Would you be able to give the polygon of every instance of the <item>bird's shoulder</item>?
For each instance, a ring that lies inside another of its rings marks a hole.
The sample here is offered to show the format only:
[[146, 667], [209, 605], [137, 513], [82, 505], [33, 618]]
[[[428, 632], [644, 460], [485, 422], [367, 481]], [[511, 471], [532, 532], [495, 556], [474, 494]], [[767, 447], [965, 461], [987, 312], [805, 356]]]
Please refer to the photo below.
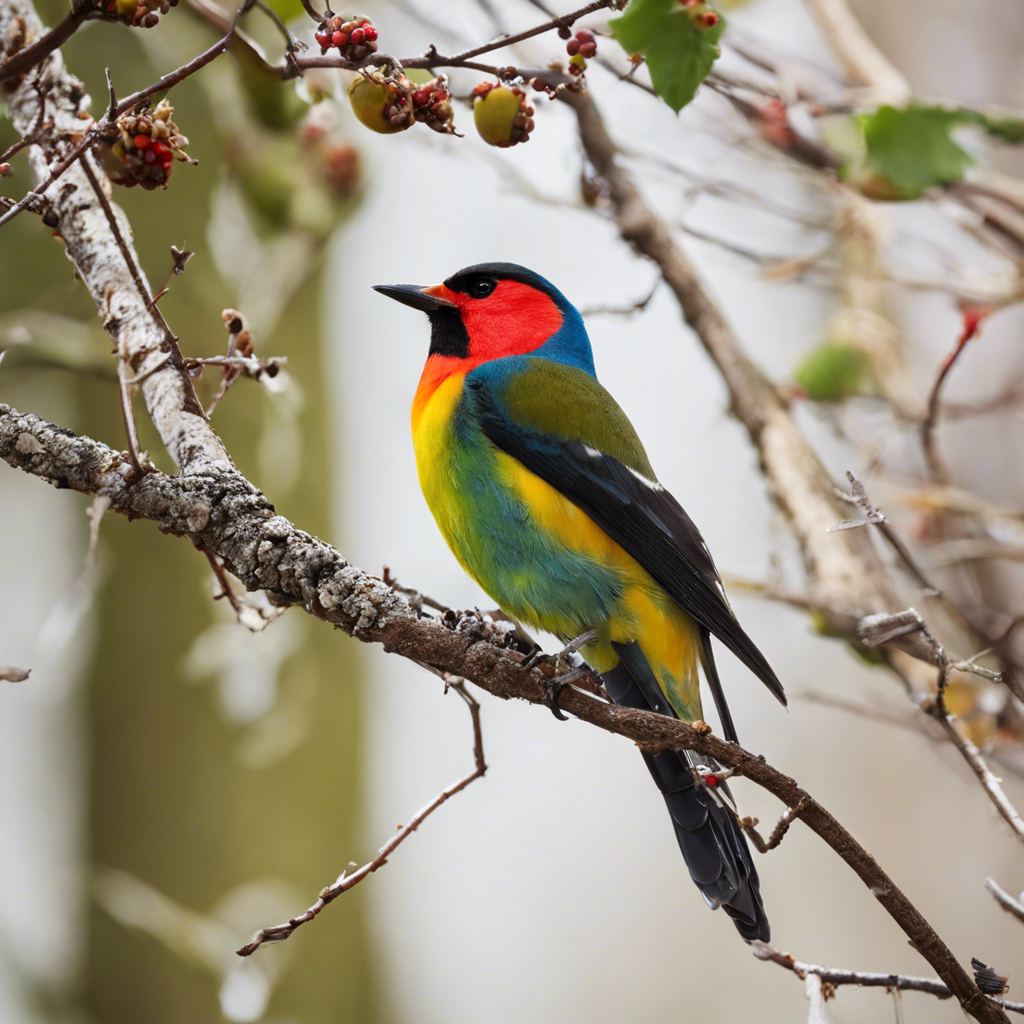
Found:
[[656, 478], [643, 445], [629, 419], [613, 397], [594, 376], [579, 367], [536, 357], [519, 356], [484, 363], [467, 376], [466, 385], [470, 393], [478, 392], [489, 403], [499, 406], [503, 414], [520, 429], [563, 441], [577, 441], [602, 454], [610, 456], [654, 482]]

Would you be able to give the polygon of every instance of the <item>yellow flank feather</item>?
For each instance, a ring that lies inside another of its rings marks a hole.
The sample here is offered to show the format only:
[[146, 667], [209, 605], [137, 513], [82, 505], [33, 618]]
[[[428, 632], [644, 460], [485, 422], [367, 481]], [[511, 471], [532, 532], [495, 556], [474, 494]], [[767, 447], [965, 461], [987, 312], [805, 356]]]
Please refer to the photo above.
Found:
[[[599, 673], [614, 668], [619, 659], [610, 642], [628, 643], [638, 640], [668, 700], [681, 716], [691, 720], [702, 717], [699, 687], [698, 658], [700, 643], [698, 625], [668, 595], [646, 570], [581, 509], [550, 485], [510, 456], [500, 452], [497, 457], [501, 473], [510, 487], [520, 496], [537, 524], [558, 538], [566, 547], [583, 553], [617, 570], [625, 584], [618, 614], [595, 626], [601, 631], [598, 640], [584, 648], [582, 652], [588, 663]], [[557, 632], [548, 623], [540, 622], [541, 627]]]

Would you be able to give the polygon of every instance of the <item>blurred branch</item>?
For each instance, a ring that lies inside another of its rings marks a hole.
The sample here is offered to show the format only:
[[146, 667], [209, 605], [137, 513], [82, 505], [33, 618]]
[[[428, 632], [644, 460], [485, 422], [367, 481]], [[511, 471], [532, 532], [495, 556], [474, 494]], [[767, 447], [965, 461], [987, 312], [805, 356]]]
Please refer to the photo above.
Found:
[[806, 4], [826, 41], [852, 81], [870, 91], [872, 103], [902, 106], [911, 99], [911, 89], [906, 79], [879, 49], [850, 10], [845, 0], [806, 0]]
[[991, 311], [987, 309], [968, 308], [964, 310], [962, 330], [953, 349], [941, 365], [929, 395], [926, 415], [921, 425], [921, 442], [932, 480], [940, 484], [948, 484], [950, 480], [949, 472], [938, 451], [934, 433], [934, 428], [938, 418], [939, 400], [943, 384], [970, 340], [978, 335], [981, 323]]
[[[134, 480], [125, 456], [99, 443], [0, 404], [0, 459], [58, 486], [108, 497], [112, 511], [156, 521], [164, 532], [183, 536], [213, 552], [248, 589], [264, 589], [273, 605], [296, 605], [362, 641], [383, 643], [387, 650], [473, 682], [499, 698], [518, 697], [547, 707], [547, 690], [540, 674], [522, 669], [521, 655], [502, 648], [508, 634], [476, 615], [449, 616], [443, 621], [419, 616], [389, 585], [348, 564], [336, 550], [294, 527], [229, 463], [211, 464], [206, 449], [175, 448], [182, 458], [182, 474], [172, 477], [153, 472]], [[831, 814], [793, 780], [756, 755], [712, 735], [708, 727], [606, 703], [569, 686], [560, 697], [561, 709], [605, 730], [628, 737], [648, 752], [683, 748], [708, 755], [772, 793], [790, 808], [802, 807], [799, 817], [849, 865], [969, 1012], [981, 1022], [1006, 1024], [1005, 1013], [982, 994], [939, 936], [877, 862]]]
[[316, 917], [327, 905], [387, 863], [388, 857], [436, 810], [451, 797], [485, 774], [487, 767], [484, 754], [479, 702], [467, 691], [465, 680], [443, 672], [445, 691], [454, 690], [468, 706], [472, 722], [475, 769], [457, 782], [443, 790], [428, 804], [419, 811], [384, 844], [372, 860], [357, 869], [353, 863], [346, 868], [336, 881], [322, 891], [318, 900], [303, 913], [281, 924], [261, 929], [250, 942], [236, 951], [239, 956], [246, 957], [255, 952], [262, 944], [284, 941], [300, 926]]
[[97, 11], [91, 7], [87, 0], [75, 0], [69, 14], [53, 28], [37, 38], [29, 45], [12, 53], [0, 66], [0, 83], [28, 72], [69, 39], [86, 20], [97, 15]]
[[[787, 953], [780, 952], [767, 943], [756, 941], [751, 944], [754, 955], [759, 959], [776, 963], [803, 979], [816, 975], [827, 986], [855, 985], [862, 987], [878, 987], [903, 991], [917, 991], [934, 995], [941, 999], [949, 998], [952, 994], [949, 988], [938, 979], [934, 979], [893, 974], [874, 973], [824, 967], [799, 961]], [[1012, 1012], [1024, 1013], [1024, 1003], [990, 998], [992, 1003]]]
[[993, 878], [990, 877], [986, 879], [986, 887], [1003, 909], [1023, 923], [1024, 923], [1024, 905], [1020, 901], [1016, 900], [1003, 890]]
[[25, 681], [29, 678], [31, 670], [13, 666], [0, 666], [0, 681], [4, 681], [14, 683]]

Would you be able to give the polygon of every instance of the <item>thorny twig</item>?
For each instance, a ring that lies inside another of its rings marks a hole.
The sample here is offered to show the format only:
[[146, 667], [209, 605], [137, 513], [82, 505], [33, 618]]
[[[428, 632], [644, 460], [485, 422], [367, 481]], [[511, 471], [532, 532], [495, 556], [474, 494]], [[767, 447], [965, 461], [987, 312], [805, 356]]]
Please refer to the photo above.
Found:
[[[754, 955], [759, 959], [776, 963], [803, 980], [812, 975], [818, 976], [824, 984], [834, 987], [850, 985], [923, 992], [944, 999], [951, 997], [950, 989], [939, 979], [892, 974], [877, 973], [825, 967], [796, 960], [792, 955], [777, 950], [767, 943], [755, 941], [751, 944]], [[1002, 1009], [1024, 1014], [1024, 1003], [985, 997]]]
[[474, 769], [457, 782], [443, 790], [428, 804], [421, 809], [384, 844], [372, 860], [357, 869], [351, 863], [336, 881], [322, 891], [318, 900], [303, 913], [281, 924], [259, 930], [250, 943], [237, 950], [238, 955], [244, 957], [251, 955], [263, 944], [285, 940], [300, 926], [316, 917], [327, 905], [387, 863], [388, 858], [435, 810], [486, 772], [487, 766], [484, 755], [479, 702], [467, 691], [465, 679], [446, 673], [446, 690], [454, 690], [467, 705], [472, 719]]

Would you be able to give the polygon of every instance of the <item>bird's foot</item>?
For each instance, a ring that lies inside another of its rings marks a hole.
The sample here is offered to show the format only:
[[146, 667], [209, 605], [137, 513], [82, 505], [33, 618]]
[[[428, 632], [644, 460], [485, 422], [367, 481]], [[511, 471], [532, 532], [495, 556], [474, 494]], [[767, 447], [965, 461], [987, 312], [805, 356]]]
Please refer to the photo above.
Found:
[[532, 650], [526, 655], [521, 664], [523, 669], [528, 671], [538, 664], [541, 659], [547, 657], [540, 645], [535, 643]]
[[560, 695], [565, 686], [588, 674], [589, 668], [575, 668], [568, 672], [543, 681], [547, 704], [556, 718], [562, 721], [568, 721], [567, 716], [563, 714], [558, 705]]

